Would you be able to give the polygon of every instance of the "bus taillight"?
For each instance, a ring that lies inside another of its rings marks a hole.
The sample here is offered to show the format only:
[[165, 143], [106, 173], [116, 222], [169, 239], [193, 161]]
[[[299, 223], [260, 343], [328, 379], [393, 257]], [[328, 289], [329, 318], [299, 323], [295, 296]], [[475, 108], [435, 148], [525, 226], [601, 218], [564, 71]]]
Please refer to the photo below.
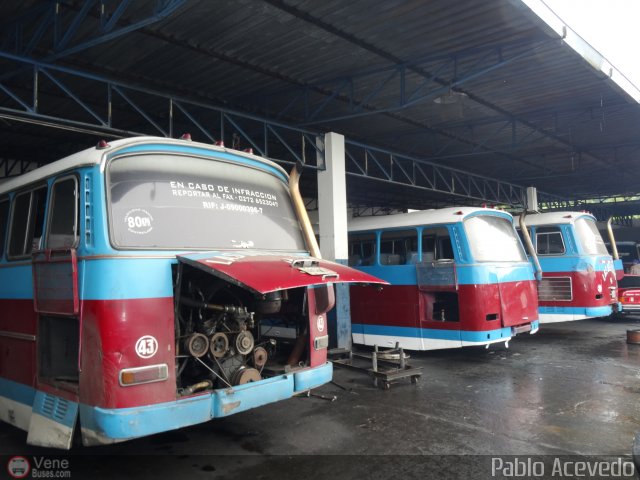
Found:
[[119, 380], [121, 386], [130, 386], [163, 381], [168, 379], [168, 368], [167, 364], [155, 365], [124, 369], [120, 371]]

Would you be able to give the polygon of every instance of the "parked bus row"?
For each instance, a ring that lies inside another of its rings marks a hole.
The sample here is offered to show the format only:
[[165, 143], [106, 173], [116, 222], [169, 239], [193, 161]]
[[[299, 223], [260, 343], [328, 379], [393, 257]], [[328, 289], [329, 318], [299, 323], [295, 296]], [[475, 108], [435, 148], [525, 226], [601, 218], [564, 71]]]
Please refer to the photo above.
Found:
[[353, 220], [349, 228], [349, 267], [322, 259], [298, 189], [299, 169], [289, 175], [275, 163], [246, 152], [181, 140], [141, 136], [96, 146], [0, 184], [0, 419], [28, 432], [27, 443], [69, 449], [76, 430], [84, 445], [102, 445], [183, 427], [289, 398], [332, 380], [332, 364], [326, 359], [329, 342], [327, 313], [335, 303], [333, 283], [349, 282], [354, 343], [425, 350], [507, 342], [517, 334], [537, 332], [540, 323], [608, 315], [617, 303], [615, 271], [591, 215], [578, 213], [528, 215], [521, 225], [526, 252], [510, 214], [494, 209], [462, 207]]

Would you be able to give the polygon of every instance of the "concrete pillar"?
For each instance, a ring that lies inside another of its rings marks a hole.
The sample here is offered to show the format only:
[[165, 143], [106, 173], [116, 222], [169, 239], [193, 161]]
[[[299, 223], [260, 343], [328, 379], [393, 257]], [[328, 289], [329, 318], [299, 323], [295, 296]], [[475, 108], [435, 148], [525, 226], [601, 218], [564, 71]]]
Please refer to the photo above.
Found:
[[[347, 265], [348, 261], [346, 182], [345, 155], [344, 136], [336, 133], [327, 133], [322, 140], [319, 136], [317, 140], [321, 147], [324, 142], [324, 149], [320, 148], [319, 151], [324, 151], [324, 158], [319, 158], [319, 165], [324, 163], [325, 169], [318, 171], [318, 202], [320, 247], [323, 258]], [[336, 291], [336, 342], [337, 348], [351, 349], [351, 322], [349, 298], [349, 287], [345, 284], [336, 284]]]

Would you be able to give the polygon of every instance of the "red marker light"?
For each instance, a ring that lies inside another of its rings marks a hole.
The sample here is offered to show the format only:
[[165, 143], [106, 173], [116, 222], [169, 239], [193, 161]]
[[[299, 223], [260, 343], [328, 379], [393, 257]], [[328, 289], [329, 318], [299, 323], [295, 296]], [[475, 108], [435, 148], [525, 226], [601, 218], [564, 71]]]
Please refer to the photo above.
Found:
[[224, 142], [221, 140], [219, 140], [213, 143], [215, 144], [213, 145], [217, 146], [224, 147]]
[[458, 211], [453, 214], [455, 215], [462, 215], [464, 214], [463, 211]]
[[188, 141], [192, 141], [192, 138], [190, 133], [184, 133], [180, 138], [180, 139]]
[[96, 149], [100, 150], [105, 149], [110, 147], [110, 145], [103, 139], [99, 141], [96, 146]]
[[243, 150], [243, 152], [251, 154], [253, 154], [253, 149], [251, 148], [247, 148]]

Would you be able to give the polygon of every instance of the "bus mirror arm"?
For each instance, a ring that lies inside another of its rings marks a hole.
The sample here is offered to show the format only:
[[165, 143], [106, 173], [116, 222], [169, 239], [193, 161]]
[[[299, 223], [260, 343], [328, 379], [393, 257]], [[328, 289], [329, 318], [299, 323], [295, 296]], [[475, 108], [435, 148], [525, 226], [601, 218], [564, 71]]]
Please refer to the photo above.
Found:
[[535, 269], [536, 271], [535, 275], [537, 280], [541, 282], [542, 276], [542, 270], [536, 253], [532, 243], [531, 238], [528, 231], [525, 220], [526, 214], [526, 210], [523, 210], [519, 218], [519, 223], [521, 230], [523, 239], [525, 240], [526, 247], [533, 260]]
[[292, 170], [289, 177], [289, 187], [292, 200], [296, 214], [301, 225], [304, 237], [310, 252], [312, 256], [319, 259], [322, 258], [318, 244], [301, 195], [299, 189], [299, 180], [303, 167], [302, 162], [297, 162], [295, 166]]
[[614, 260], [618, 260], [619, 259], [619, 255], [616, 244], [612, 227], [612, 221], [613, 217], [609, 217], [608, 221], [607, 222], [607, 230], [611, 247], [612, 255]]

